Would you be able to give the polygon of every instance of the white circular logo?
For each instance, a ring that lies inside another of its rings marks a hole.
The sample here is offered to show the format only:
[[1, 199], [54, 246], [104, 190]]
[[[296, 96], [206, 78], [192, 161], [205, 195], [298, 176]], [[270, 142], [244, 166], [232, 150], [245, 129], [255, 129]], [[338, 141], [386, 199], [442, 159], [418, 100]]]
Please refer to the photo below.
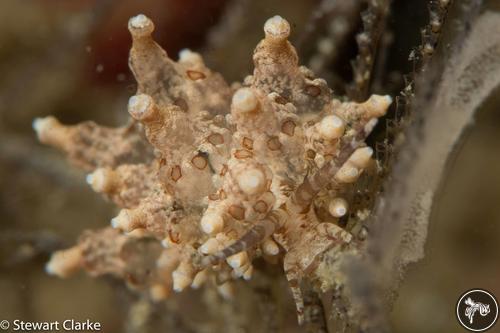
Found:
[[456, 313], [459, 323], [468, 330], [474, 332], [484, 332], [494, 326], [498, 318], [498, 303], [495, 297], [488, 291], [481, 289], [473, 289], [464, 293], [460, 298], [456, 306]]

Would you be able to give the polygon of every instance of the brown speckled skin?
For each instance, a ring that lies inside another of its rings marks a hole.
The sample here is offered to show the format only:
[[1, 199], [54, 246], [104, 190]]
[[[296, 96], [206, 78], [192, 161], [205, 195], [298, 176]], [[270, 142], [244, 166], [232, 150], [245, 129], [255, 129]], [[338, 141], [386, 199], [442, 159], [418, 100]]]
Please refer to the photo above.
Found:
[[[167, 247], [158, 259], [156, 269], [148, 280], [153, 298], [157, 299], [167, 295], [170, 288], [181, 290], [192, 282], [200, 271], [208, 272], [214, 281], [227, 281], [228, 270], [233, 278], [250, 278], [252, 270], [251, 260], [263, 254], [263, 241], [279, 243], [285, 272], [297, 305], [299, 323], [303, 318], [303, 303], [299, 283], [316, 266], [319, 255], [337, 245], [349, 244], [352, 235], [337, 225], [337, 218], [328, 215], [326, 220], [317, 216], [314, 198], [329, 186], [328, 194], [332, 197], [347, 185], [334, 176], [344, 164], [355, 167], [360, 174], [366, 166], [358, 166], [348, 159], [355, 150], [365, 145], [364, 140], [371, 130], [367, 124], [385, 113], [390, 102], [384, 97], [376, 96], [361, 104], [337, 101], [323, 79], [317, 79], [309, 69], [299, 66], [295, 48], [288, 42], [289, 24], [281, 18], [272, 18], [282, 25], [266, 30], [266, 36], [258, 45], [253, 56], [255, 71], [241, 84], [228, 85], [221, 76], [206, 67], [200, 55], [189, 51], [182, 53], [178, 62], [174, 62], [152, 38], [153, 24], [147, 17], [139, 16], [130, 20], [129, 26], [133, 39], [129, 65], [138, 83], [137, 99], [132, 99], [128, 107], [134, 121], [127, 127], [110, 129], [87, 123], [69, 127], [55, 122], [50, 126], [37, 130], [40, 140], [64, 150], [71, 161], [87, 170], [106, 168], [106, 186], [96, 188], [123, 209], [113, 223], [124, 234], [108, 228], [85, 234], [76, 246], [81, 249], [82, 259], [77, 264], [93, 275], [110, 274], [127, 279], [125, 270], [127, 258], [121, 249], [127, 238], [153, 237]], [[323, 118], [332, 115], [342, 118], [346, 126], [342, 136], [328, 141], [318, 134], [317, 127]], [[261, 185], [254, 191], [245, 191], [241, 186], [249, 170], [257, 173]], [[200, 226], [200, 220], [209, 217], [221, 222], [216, 232], [205, 233]], [[255, 107], [251, 110], [242, 110], [248, 105], [233, 97], [237, 89], [244, 89]], [[204, 253], [201, 245], [211, 243], [214, 247]], [[52, 260], [64, 260], [59, 254]], [[51, 272], [65, 277], [65, 272]]]

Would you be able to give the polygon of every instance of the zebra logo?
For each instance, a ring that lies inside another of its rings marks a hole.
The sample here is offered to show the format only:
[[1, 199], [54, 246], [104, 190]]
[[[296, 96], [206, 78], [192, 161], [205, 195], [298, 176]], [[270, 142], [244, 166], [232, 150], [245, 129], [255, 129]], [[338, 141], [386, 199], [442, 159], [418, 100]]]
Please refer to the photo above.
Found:
[[498, 304], [496, 298], [488, 291], [481, 289], [474, 289], [466, 292], [461, 296], [457, 304], [456, 313], [458, 320], [463, 327], [470, 331], [477, 332], [483, 332], [489, 330], [496, 323], [498, 316]]
[[490, 312], [489, 304], [485, 304], [478, 302], [473, 301], [469, 296], [465, 301], [465, 303], [468, 307], [465, 310], [465, 315], [469, 318], [470, 324], [473, 324], [473, 319], [474, 315], [478, 310], [480, 314], [483, 317], [489, 314]]

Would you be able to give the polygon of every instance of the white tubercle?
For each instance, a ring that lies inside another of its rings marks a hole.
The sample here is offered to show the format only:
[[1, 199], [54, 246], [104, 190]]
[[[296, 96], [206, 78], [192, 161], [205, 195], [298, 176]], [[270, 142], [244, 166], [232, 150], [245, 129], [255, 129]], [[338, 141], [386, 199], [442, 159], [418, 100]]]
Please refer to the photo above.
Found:
[[222, 217], [218, 213], [211, 211], [206, 210], [201, 220], [201, 227], [204, 232], [208, 234], [212, 234], [220, 232], [222, 230], [224, 226], [224, 222]]
[[357, 149], [356, 149], [353, 154], [349, 157], [349, 161], [353, 163], [355, 165], [360, 168], [366, 168], [369, 164], [371, 160], [371, 158], [373, 154], [373, 149], [370, 147], [362, 147]]
[[179, 62], [183, 63], [202, 64], [203, 64], [203, 60], [200, 54], [192, 51], [190, 49], [187, 48], [183, 49], [179, 52]]
[[343, 183], [351, 183], [357, 180], [360, 175], [365, 168], [369, 166], [373, 153], [373, 149], [369, 147], [363, 147], [355, 150], [344, 165], [340, 169], [335, 176], [334, 178]]
[[257, 168], [254, 168], [243, 171], [237, 178], [238, 184], [241, 190], [247, 194], [252, 195], [261, 192], [264, 188], [266, 184], [266, 178], [263, 172]]
[[268, 37], [280, 39], [284, 39], [288, 37], [290, 33], [290, 25], [285, 19], [278, 15], [275, 15], [267, 20], [264, 25], [264, 30], [266, 37]]
[[262, 249], [265, 254], [268, 255], [273, 256], [278, 254], [279, 252], [279, 248], [277, 244], [272, 239], [268, 238], [266, 239], [265, 239], [262, 245]]
[[258, 101], [257, 97], [253, 91], [249, 88], [239, 88], [234, 94], [232, 100], [232, 106], [234, 111], [239, 112], [250, 112], [256, 109], [258, 105]]
[[208, 275], [207, 270], [203, 270], [199, 272], [195, 275], [195, 276], [192, 283], [191, 282], [191, 286], [193, 289], [197, 289], [200, 287], [205, 283], [208, 277]]
[[44, 130], [45, 129], [51, 125], [49, 125], [53, 120], [53, 118], [51, 117], [47, 117], [45, 118], [35, 118], [32, 123], [32, 127], [39, 136]]
[[219, 246], [219, 242], [214, 238], [209, 238], [207, 241], [200, 246], [199, 251], [203, 254], [207, 254], [207, 255], [215, 253], [218, 250]]
[[233, 268], [238, 268], [248, 263], [248, 256], [246, 252], [244, 251], [239, 253], [238, 253], [227, 258], [226, 260], [229, 265]]
[[322, 119], [318, 125], [318, 129], [320, 134], [323, 138], [328, 140], [332, 140], [336, 139], [340, 137], [344, 134], [345, 127], [345, 123], [340, 117], [333, 115], [329, 115]]
[[249, 265], [249, 268], [245, 271], [243, 275], [243, 279], [248, 281], [249, 280], [251, 279], [253, 272], [253, 266], [251, 265]]
[[82, 262], [82, 250], [78, 247], [75, 247], [64, 250], [58, 251], [53, 253], [49, 261], [45, 266], [45, 270], [48, 274], [57, 276], [62, 277], [67, 277], [71, 275], [77, 271], [80, 267]]
[[339, 218], [343, 216], [347, 213], [348, 208], [348, 204], [346, 200], [342, 198], [338, 197], [331, 200], [328, 207], [329, 213], [333, 216]]
[[119, 229], [124, 231], [128, 231], [131, 229], [132, 221], [130, 214], [128, 210], [129, 209], [122, 209], [117, 216], [111, 219], [111, 226], [114, 228]]
[[193, 281], [193, 272], [191, 267], [186, 263], [181, 263], [178, 268], [174, 271], [172, 272], [173, 286], [173, 290], [177, 292], [179, 292], [183, 290], [190, 285]]
[[248, 262], [246, 265], [238, 267], [233, 269], [233, 275], [236, 279], [237, 278], [243, 277], [244, 273], [249, 269], [250, 265]]
[[150, 20], [144, 14], [140, 14], [136, 16], [135, 16], [130, 19], [130, 25], [134, 28], [142, 28], [146, 27]]
[[113, 182], [112, 180], [113, 176], [113, 172], [106, 168], [97, 168], [94, 172], [87, 175], [86, 178], [86, 182], [91, 186], [94, 191], [99, 192], [107, 192], [111, 189]]
[[384, 115], [387, 111], [393, 100], [391, 96], [387, 95], [373, 95], [366, 101], [366, 105], [369, 110], [369, 116], [372, 117], [380, 117]]
[[53, 130], [61, 126], [60, 122], [55, 118], [50, 116], [43, 118], [35, 118], [32, 123], [32, 127], [35, 131], [39, 140], [44, 143], [48, 143], [48, 141], [52, 141], [49, 139], [54, 136]]
[[152, 99], [149, 95], [141, 94], [130, 97], [128, 104], [128, 111], [134, 119], [140, 120], [148, 117], [151, 113], [154, 103]]
[[173, 285], [173, 290], [176, 292], [180, 292], [182, 291], [192, 283], [192, 279], [188, 276], [176, 270], [172, 273]]
[[336, 179], [342, 183], [351, 183], [357, 180], [360, 174], [361, 174], [360, 170], [354, 166], [348, 161], [348, 162], [344, 164], [335, 176], [335, 180]]
[[154, 25], [152, 21], [146, 16], [144, 14], [140, 14], [138, 15], [133, 17], [129, 19], [128, 25], [129, 29], [132, 33], [134, 37], [139, 37], [151, 34], [154, 29]]

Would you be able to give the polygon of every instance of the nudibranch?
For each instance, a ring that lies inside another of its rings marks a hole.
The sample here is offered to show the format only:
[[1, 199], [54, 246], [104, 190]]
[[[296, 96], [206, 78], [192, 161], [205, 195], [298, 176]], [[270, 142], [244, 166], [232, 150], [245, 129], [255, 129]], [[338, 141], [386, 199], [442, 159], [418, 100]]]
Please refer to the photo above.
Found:
[[[350, 197], [343, 197], [344, 189], [352, 187], [366, 170], [374, 168], [373, 151], [365, 142], [380, 117], [384, 116], [392, 100], [389, 96], [372, 95], [366, 102], [358, 103], [336, 99], [325, 81], [299, 63], [297, 53], [289, 41], [290, 24], [280, 16], [271, 17], [264, 25], [265, 36], [253, 53], [254, 72], [239, 83], [228, 85], [220, 74], [206, 67], [201, 55], [186, 49], [180, 52], [178, 61], [172, 60], [152, 38], [154, 23], [143, 14], [130, 18], [128, 25], [133, 41], [128, 64], [138, 83], [137, 92], [128, 101], [129, 123], [119, 128], [104, 127], [91, 122], [65, 126], [53, 117], [36, 119], [33, 125], [40, 141], [62, 150], [71, 162], [88, 172], [87, 181], [92, 188], [116, 204], [121, 209], [109, 227], [85, 233], [74, 247], [54, 253], [46, 267], [50, 274], [66, 277], [82, 268], [92, 275], [111, 274], [133, 284], [130, 271], [139, 261], [130, 262], [128, 244], [131, 240], [144, 237], [155, 239], [163, 248], [155, 259], [154, 270], [143, 282], [153, 299], [160, 300], [168, 296], [171, 290], [179, 292], [188, 287], [198, 288], [206, 282], [217, 287], [223, 296], [231, 297], [231, 279], [251, 279], [254, 268], [251, 262], [260, 257], [282, 263], [296, 305], [299, 322], [303, 321], [303, 303], [300, 284], [317, 265], [321, 254], [335, 247], [339, 250], [358, 240], [338, 222], [351, 211]], [[321, 201], [316, 199], [320, 193], [326, 193]]]

